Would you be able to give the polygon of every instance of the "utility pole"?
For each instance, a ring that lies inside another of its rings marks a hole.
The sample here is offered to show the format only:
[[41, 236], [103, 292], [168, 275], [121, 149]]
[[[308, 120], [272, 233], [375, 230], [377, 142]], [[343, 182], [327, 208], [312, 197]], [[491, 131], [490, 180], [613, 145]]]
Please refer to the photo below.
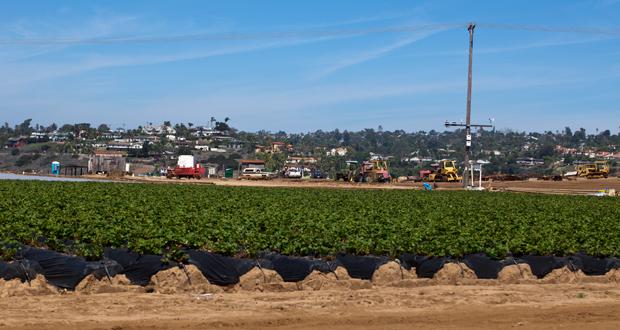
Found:
[[469, 54], [468, 77], [467, 104], [466, 106], [467, 110], [466, 119], [466, 125], [465, 129], [466, 135], [466, 140], [464, 160], [465, 167], [464, 171], [463, 180], [463, 186], [466, 187], [469, 185], [469, 155], [471, 144], [471, 106], [472, 84], [472, 73], [473, 51], [473, 40], [475, 25], [474, 23], [470, 23], [468, 27], [469, 37]]
[[493, 127], [490, 125], [485, 125], [471, 124], [471, 106], [472, 84], [472, 73], [473, 51], [473, 38], [475, 26], [475, 23], [470, 23], [468, 27], [469, 37], [469, 55], [468, 78], [467, 103], [466, 106], [467, 113], [466, 114], [466, 124], [458, 124], [455, 122], [445, 122], [445, 127], [456, 126], [465, 127], [466, 138], [465, 141], [464, 167], [463, 174], [463, 187], [468, 187], [469, 185], [470, 166], [469, 155], [472, 143], [471, 128], [476, 127], [481, 129], [485, 127]]

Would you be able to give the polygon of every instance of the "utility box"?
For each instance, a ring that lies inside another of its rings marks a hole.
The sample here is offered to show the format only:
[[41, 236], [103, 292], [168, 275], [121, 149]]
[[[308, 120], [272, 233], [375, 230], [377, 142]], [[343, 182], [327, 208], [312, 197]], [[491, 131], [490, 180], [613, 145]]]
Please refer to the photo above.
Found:
[[226, 168], [225, 171], [225, 176], [223, 177], [228, 178], [233, 178], [233, 169], [231, 168]]

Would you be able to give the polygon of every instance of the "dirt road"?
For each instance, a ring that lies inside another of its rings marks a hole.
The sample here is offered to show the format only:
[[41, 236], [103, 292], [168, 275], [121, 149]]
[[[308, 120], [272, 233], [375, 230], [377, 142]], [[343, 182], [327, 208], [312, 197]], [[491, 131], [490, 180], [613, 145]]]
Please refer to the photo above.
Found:
[[208, 328], [239, 329], [451, 329], [491, 329], [520, 327], [530, 329], [620, 329], [620, 286], [616, 283], [598, 284], [470, 285], [444, 285], [402, 288], [386, 287], [358, 290], [332, 290], [310, 291], [217, 293], [212, 295], [140, 293], [109, 293], [93, 295], [74, 293], [19, 297], [6, 297], [0, 300], [0, 329], [204, 329]]
[[[122, 181], [139, 182], [164, 183], [199, 184], [211, 184], [223, 186], [281, 187], [316, 188], [364, 189], [422, 189], [422, 182], [408, 182], [384, 184], [375, 184], [340, 182], [329, 180], [298, 180], [276, 179], [267, 181], [253, 180], [223, 179], [181, 180], [168, 179], [159, 177], [125, 177]], [[516, 192], [524, 192], [583, 195], [592, 194], [599, 190], [611, 188], [620, 193], [620, 179], [615, 177], [606, 179], [580, 179], [560, 182], [531, 180], [523, 181], [483, 182], [483, 186], [488, 189], [502, 190]], [[436, 189], [446, 190], [461, 189], [461, 183], [435, 183]]]

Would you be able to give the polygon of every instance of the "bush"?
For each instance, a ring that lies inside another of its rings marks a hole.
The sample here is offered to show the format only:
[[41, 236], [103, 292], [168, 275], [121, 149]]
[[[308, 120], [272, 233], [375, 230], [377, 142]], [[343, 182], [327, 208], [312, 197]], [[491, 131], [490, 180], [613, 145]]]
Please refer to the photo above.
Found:
[[29, 155], [23, 155], [19, 157], [15, 163], [16, 166], [21, 167], [30, 164], [33, 160], [33, 156]]

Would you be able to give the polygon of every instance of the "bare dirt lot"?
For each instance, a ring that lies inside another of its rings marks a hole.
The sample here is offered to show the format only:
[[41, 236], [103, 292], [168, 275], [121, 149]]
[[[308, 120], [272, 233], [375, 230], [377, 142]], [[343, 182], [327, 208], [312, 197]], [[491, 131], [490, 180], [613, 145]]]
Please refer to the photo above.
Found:
[[[200, 184], [211, 184], [225, 186], [243, 186], [321, 188], [362, 189], [422, 189], [422, 183], [416, 182], [409, 182], [382, 184], [375, 184], [340, 182], [329, 180], [289, 180], [285, 179], [263, 180], [214, 179], [186, 180], [170, 179], [155, 177], [126, 177], [122, 180], [137, 182]], [[599, 190], [612, 188], [620, 193], [620, 178], [613, 177], [605, 179], [579, 179], [559, 181], [541, 181], [537, 180], [517, 181], [497, 181], [493, 182], [485, 181], [481, 184], [486, 188], [506, 191], [563, 194], [593, 194]], [[444, 190], [461, 189], [461, 183], [435, 183], [436, 189]]]
[[0, 329], [204, 329], [211, 328], [234, 329], [442, 329], [488, 329], [509, 328], [546, 329], [620, 329], [620, 287], [617, 283], [583, 284], [451, 285], [441, 285], [417, 287], [376, 287], [372, 289], [271, 292], [216, 293], [211, 295], [185, 294], [133, 293], [129, 292], [94, 294], [67, 293], [38, 296], [5, 297], [0, 300]]

